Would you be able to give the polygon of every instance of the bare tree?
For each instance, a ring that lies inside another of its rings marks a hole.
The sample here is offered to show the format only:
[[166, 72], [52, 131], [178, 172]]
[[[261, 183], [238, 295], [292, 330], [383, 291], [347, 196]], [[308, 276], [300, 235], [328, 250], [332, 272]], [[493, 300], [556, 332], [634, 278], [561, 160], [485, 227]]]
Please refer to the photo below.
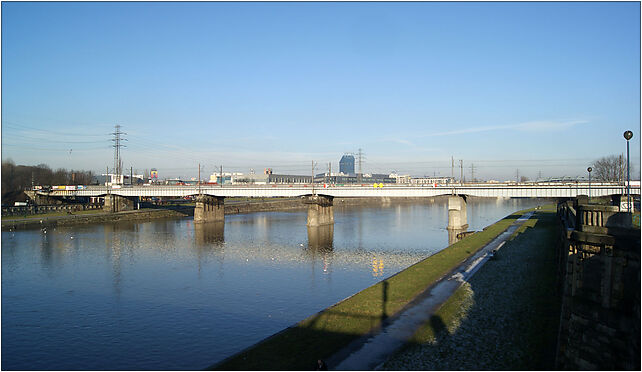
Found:
[[[604, 182], [624, 182], [626, 179], [626, 159], [624, 155], [609, 155], [596, 160], [593, 166], [594, 176], [596, 180]], [[631, 170], [633, 169], [630, 163]]]

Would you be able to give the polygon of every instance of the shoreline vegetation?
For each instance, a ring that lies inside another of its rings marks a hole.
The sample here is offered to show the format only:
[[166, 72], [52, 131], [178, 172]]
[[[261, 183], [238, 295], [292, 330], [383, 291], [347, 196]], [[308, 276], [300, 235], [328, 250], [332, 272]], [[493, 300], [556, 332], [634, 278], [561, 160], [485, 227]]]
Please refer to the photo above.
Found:
[[[464, 261], [503, 232], [516, 220], [524, 214], [536, 208], [530, 208], [512, 214], [429, 257], [390, 277], [361, 291], [318, 313], [313, 315], [254, 345], [245, 350], [209, 367], [210, 370], [307, 370], [319, 359], [327, 359], [344, 348], [353, 341], [378, 329], [386, 319], [397, 315], [436, 282], [449, 273]], [[461, 306], [449, 305], [453, 309]]]

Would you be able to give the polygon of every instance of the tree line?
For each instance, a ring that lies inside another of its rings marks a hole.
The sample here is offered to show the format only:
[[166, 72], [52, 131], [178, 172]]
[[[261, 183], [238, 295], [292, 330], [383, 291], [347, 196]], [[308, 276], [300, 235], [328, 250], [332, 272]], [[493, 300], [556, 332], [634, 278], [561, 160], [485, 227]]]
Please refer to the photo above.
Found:
[[54, 170], [45, 164], [40, 164], [35, 166], [17, 165], [11, 160], [2, 161], [1, 168], [1, 172], [2, 204], [13, 204], [14, 201], [20, 201], [25, 200], [26, 196], [23, 192], [25, 189], [29, 189], [34, 185], [88, 185], [95, 182], [93, 171], [70, 170], [59, 168]]
[[[594, 162], [593, 168], [593, 176], [597, 181], [610, 182], [626, 182], [627, 178], [627, 172], [626, 157], [623, 155], [613, 155], [609, 156], [603, 157]], [[633, 165], [629, 163], [630, 173], [633, 173]]]

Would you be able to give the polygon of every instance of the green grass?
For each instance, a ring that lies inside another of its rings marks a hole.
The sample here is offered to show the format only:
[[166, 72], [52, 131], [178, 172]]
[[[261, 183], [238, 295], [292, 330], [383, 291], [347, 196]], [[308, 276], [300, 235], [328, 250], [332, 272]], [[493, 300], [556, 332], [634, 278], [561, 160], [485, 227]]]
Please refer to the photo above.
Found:
[[382, 320], [398, 312], [413, 299], [427, 288], [501, 233], [518, 218], [529, 210], [525, 210], [513, 214], [501, 220], [482, 231], [469, 236], [430, 257], [387, 279], [372, 286], [325, 310], [306, 319], [276, 335], [226, 360], [221, 364], [210, 367], [210, 369], [230, 370], [303, 370], [311, 368], [317, 359], [326, 359], [352, 341], [380, 325]]

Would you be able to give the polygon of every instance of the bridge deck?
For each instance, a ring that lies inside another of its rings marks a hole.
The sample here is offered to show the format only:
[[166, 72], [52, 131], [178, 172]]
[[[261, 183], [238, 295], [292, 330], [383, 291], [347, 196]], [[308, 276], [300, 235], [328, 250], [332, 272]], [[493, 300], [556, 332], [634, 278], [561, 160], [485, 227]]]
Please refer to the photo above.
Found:
[[[589, 194], [589, 184], [577, 184], [575, 185], [499, 185], [411, 186], [388, 185], [384, 187], [362, 186], [338, 186], [325, 187], [315, 184], [314, 193], [337, 197], [428, 197], [453, 194], [486, 197], [571, 197]], [[79, 190], [56, 190], [49, 192], [39, 192], [39, 194], [53, 196], [103, 196], [107, 194], [134, 197], [183, 197], [201, 194], [223, 197], [294, 197], [313, 194], [313, 187], [309, 185], [285, 185], [217, 186], [125, 186], [118, 188], [102, 186], [89, 186]], [[590, 195], [594, 197], [621, 194], [626, 194], [626, 189], [623, 185], [613, 184], [600, 184], [590, 186]], [[631, 186], [631, 194], [640, 195], [640, 186]]]

